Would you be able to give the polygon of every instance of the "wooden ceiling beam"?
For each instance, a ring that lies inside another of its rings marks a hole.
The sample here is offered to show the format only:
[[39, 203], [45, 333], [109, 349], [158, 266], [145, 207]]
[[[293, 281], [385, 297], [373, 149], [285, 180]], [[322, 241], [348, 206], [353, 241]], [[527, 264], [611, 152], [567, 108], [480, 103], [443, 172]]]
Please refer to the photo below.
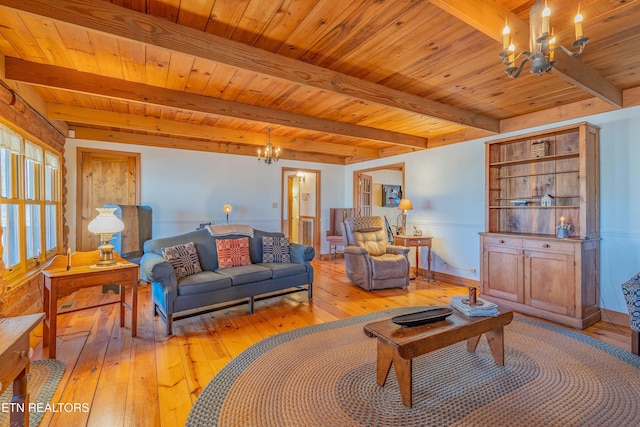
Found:
[[[195, 140], [183, 138], [115, 131], [102, 129], [79, 127], [73, 127], [76, 139], [113, 142], [135, 145], [147, 146], [227, 154], [251, 156], [256, 156], [256, 151], [254, 147], [245, 145], [223, 142]], [[280, 158], [285, 159], [343, 165], [345, 164], [344, 157], [334, 156], [326, 154], [322, 155], [299, 152], [288, 150], [282, 150]]]
[[[264, 133], [248, 132], [223, 128], [134, 115], [59, 104], [48, 104], [47, 118], [63, 120], [68, 122], [118, 128], [188, 137], [205, 138], [211, 140], [245, 144], [255, 146], [265, 146], [267, 137]], [[321, 142], [271, 135], [271, 143], [284, 150], [290, 150], [315, 153], [323, 153], [343, 157], [356, 156], [371, 159], [379, 158], [379, 152], [374, 149]], [[256, 154], [255, 148], [252, 154]]]
[[496, 119], [403, 92], [300, 61], [282, 56], [178, 24], [114, 5], [108, 2], [97, 2], [86, 0], [3, 0], [1, 7], [9, 8], [119, 38], [144, 44], [251, 71], [282, 80], [313, 87], [369, 103], [374, 103], [448, 121], [454, 123], [499, 133], [499, 123]]
[[427, 142], [426, 138], [319, 118], [281, 111], [169, 89], [157, 87], [89, 73], [7, 57], [5, 61], [5, 76], [12, 80], [50, 88], [60, 89], [153, 105], [231, 117], [256, 122], [277, 124], [289, 127], [318, 131], [338, 135], [393, 144], [422, 148], [426, 148]]
[[[493, 39], [502, 44], [502, 32], [506, 18], [510, 28], [515, 46], [529, 48], [529, 25], [517, 16], [494, 1], [488, 0], [476, 0], [472, 2], [468, 0], [430, 0], [431, 3]], [[622, 108], [623, 104], [622, 90], [574, 57], [570, 57], [560, 53], [558, 62], [551, 71], [556, 75], [596, 97], [601, 99], [617, 108]], [[496, 61], [500, 60], [496, 51]]]

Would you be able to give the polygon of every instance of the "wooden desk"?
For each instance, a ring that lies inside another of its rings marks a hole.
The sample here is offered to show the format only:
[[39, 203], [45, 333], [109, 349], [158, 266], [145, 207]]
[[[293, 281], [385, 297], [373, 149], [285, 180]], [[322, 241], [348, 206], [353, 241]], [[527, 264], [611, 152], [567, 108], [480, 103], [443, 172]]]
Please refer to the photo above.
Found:
[[30, 315], [0, 319], [0, 366], [0, 394], [4, 391], [13, 380], [13, 395], [10, 408], [10, 426], [29, 426], [29, 397], [27, 380], [32, 352], [30, 345], [29, 333], [46, 317], [42, 312]]
[[447, 346], [466, 340], [467, 351], [474, 353], [482, 334], [486, 335], [491, 353], [497, 365], [504, 366], [504, 340], [503, 327], [511, 322], [513, 317], [513, 311], [502, 312], [496, 317], [468, 317], [455, 310], [453, 314], [441, 321], [420, 326], [408, 327], [399, 326], [389, 319], [368, 324], [364, 327], [364, 331], [367, 336], [378, 338], [377, 347], [376, 381], [379, 386], [384, 386], [392, 364], [394, 365], [403, 404], [408, 407], [412, 407], [412, 362], [414, 358]]
[[[48, 346], [49, 358], [56, 358], [56, 335], [58, 310], [57, 303], [58, 298], [68, 295], [82, 288], [114, 284], [120, 285], [120, 300], [115, 302], [120, 303], [120, 327], [124, 326], [124, 307], [129, 308], [131, 312], [131, 332], [133, 337], [137, 335], [137, 289], [139, 277], [139, 266], [123, 259], [114, 252], [114, 259], [118, 262], [114, 266], [100, 267], [95, 265], [99, 258], [99, 250], [91, 252], [78, 252], [71, 254], [71, 267], [67, 271], [67, 255], [57, 255], [42, 271], [44, 278], [44, 308], [46, 315], [43, 334], [43, 347]], [[132, 300], [129, 306], [125, 301], [123, 286], [129, 286], [132, 290]], [[59, 313], [67, 313], [97, 307], [97, 306], [89, 306], [66, 311]], [[114, 303], [110, 302], [98, 306]]]
[[419, 277], [420, 265], [419, 261], [419, 257], [420, 247], [428, 247], [428, 255], [427, 259], [428, 263], [427, 276], [428, 281], [433, 281], [433, 275], [431, 269], [431, 255], [432, 237], [420, 236], [394, 235], [394, 245], [397, 245], [411, 247], [416, 247], [416, 278]]

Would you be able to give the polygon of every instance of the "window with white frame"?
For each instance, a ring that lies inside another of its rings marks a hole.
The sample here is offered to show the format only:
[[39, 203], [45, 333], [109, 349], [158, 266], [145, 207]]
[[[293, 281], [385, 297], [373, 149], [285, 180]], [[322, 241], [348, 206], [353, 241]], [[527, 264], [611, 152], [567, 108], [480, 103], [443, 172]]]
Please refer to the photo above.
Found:
[[58, 154], [24, 138], [0, 123], [0, 177], [1, 181], [0, 204], [0, 214], [3, 233], [2, 238], [2, 259], [5, 265], [5, 277], [12, 277], [38, 265], [58, 252], [60, 223], [60, 158]]

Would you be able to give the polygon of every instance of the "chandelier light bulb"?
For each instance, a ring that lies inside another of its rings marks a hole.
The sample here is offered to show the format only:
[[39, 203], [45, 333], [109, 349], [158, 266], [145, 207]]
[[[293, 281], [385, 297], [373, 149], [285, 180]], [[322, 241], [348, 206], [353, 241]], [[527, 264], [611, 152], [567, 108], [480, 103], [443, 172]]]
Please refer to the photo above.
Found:
[[510, 44], [510, 29], [508, 25], [506, 18], [505, 20], [505, 26], [502, 32], [503, 36], [503, 49], [506, 50]]

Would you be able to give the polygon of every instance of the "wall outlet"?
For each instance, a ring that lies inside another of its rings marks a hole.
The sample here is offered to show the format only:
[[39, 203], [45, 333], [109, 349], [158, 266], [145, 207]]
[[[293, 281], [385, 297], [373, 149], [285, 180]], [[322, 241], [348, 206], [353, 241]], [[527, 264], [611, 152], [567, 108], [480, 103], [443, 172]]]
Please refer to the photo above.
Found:
[[278, 204], [277, 202], [273, 202], [272, 204], [272, 208], [278, 208]]
[[471, 268], [470, 271], [472, 273], [476, 273], [477, 269], [476, 271], [476, 268]]

